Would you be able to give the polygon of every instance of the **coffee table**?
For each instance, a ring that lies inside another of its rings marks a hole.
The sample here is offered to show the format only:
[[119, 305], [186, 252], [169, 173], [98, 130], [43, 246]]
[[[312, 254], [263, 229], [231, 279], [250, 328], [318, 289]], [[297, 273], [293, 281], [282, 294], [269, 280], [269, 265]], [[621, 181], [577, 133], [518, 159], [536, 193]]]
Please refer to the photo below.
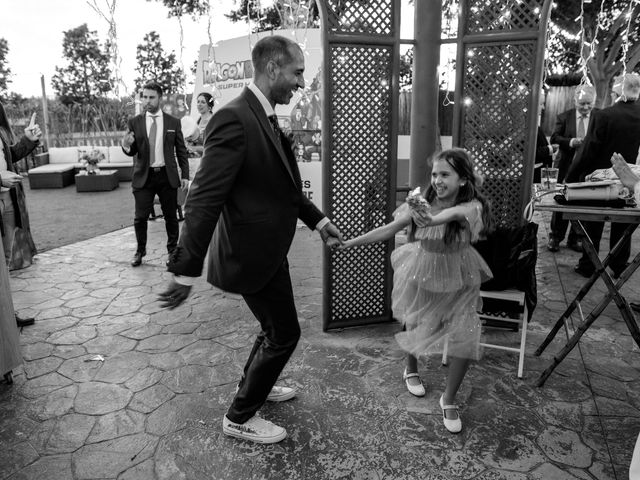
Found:
[[86, 192], [111, 191], [119, 186], [118, 174], [117, 170], [100, 170], [99, 172], [89, 175], [84, 171], [75, 175], [76, 192]]

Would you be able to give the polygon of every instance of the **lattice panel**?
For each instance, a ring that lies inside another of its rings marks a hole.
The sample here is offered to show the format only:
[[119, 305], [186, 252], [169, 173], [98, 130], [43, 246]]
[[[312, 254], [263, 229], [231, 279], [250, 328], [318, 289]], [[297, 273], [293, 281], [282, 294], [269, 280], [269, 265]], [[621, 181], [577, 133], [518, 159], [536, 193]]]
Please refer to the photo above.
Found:
[[508, 45], [501, 44], [495, 45], [467, 46], [464, 81], [464, 128], [462, 138], [462, 146], [471, 151], [478, 170], [484, 174], [486, 179], [483, 190], [491, 199], [498, 224], [502, 226], [515, 226], [521, 223], [522, 215], [520, 199], [523, 186], [525, 169], [534, 167], [525, 165], [526, 137], [528, 131], [527, 118], [530, 101], [536, 45], [534, 41]]
[[478, 33], [495, 30], [515, 30], [538, 29], [543, 0], [509, 0], [505, 1], [489, 0], [468, 0], [469, 15], [467, 19], [466, 28], [466, 33]]
[[[358, 45], [334, 45], [331, 50], [330, 67], [332, 75], [331, 124], [331, 181], [332, 189], [330, 202], [333, 220], [341, 229], [347, 239], [385, 224], [388, 219], [391, 177], [391, 123], [393, 51], [391, 47]], [[338, 252], [332, 255], [330, 264], [331, 286], [331, 323], [347, 322], [360, 318], [390, 317], [388, 285], [391, 272], [388, 262], [389, 244], [375, 244]]]
[[327, 11], [328, 27], [332, 32], [337, 33], [378, 34], [387, 35], [392, 32], [394, 13], [392, 2], [388, 0], [326, 0], [326, 5]]

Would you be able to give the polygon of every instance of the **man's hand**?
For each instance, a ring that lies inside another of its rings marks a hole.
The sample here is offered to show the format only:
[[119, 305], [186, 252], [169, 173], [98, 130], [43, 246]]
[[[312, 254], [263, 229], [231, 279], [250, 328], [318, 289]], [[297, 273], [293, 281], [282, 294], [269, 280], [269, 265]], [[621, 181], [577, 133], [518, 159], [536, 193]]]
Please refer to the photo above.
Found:
[[337, 227], [330, 222], [320, 230], [320, 234], [322, 239], [327, 246], [332, 250], [334, 250], [343, 244], [343, 238], [341, 233]]
[[181, 188], [186, 191], [189, 187], [189, 179], [181, 179]]
[[135, 137], [133, 131], [129, 130], [124, 136], [122, 139], [121, 144], [125, 149], [129, 149], [131, 146], [135, 141]]
[[184, 285], [178, 283], [172, 280], [168, 286], [166, 291], [160, 294], [158, 298], [159, 300], [165, 302], [160, 306], [163, 308], [168, 308], [171, 310], [177, 307], [185, 301], [189, 295], [192, 288], [192, 286]]
[[584, 139], [582, 138], [571, 138], [569, 146], [572, 148], [577, 148], [581, 146], [584, 142]]
[[2, 173], [0, 182], [2, 187], [11, 188], [21, 183], [23, 179], [21, 175], [11, 171], [6, 171]]
[[629, 165], [621, 155], [617, 153], [612, 154], [611, 162], [614, 170], [618, 176], [622, 184], [626, 187], [633, 191], [635, 186], [640, 180], [640, 179], [631, 169]]

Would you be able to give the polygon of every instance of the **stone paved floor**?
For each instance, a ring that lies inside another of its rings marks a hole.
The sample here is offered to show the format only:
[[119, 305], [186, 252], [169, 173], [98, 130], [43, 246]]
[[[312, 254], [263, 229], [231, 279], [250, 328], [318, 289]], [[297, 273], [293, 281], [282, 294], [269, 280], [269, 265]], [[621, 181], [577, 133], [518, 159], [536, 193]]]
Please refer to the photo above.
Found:
[[[583, 280], [571, 271], [578, 255], [565, 249], [554, 256], [545, 250], [547, 218], [539, 217], [541, 247], [538, 268], [539, 303], [529, 329], [524, 379], [517, 379], [515, 355], [488, 349], [483, 360], [472, 367], [459, 394], [464, 430], [457, 436], [445, 431], [437, 403], [447, 369], [436, 358], [421, 362], [419, 371], [428, 384], [428, 395], [420, 400], [407, 393], [401, 380], [402, 356], [393, 339], [397, 323], [322, 333], [321, 245], [316, 235], [299, 228], [289, 257], [303, 337], [281, 381], [300, 388], [300, 395], [288, 403], [264, 406], [262, 415], [287, 427], [290, 437], [276, 445], [260, 446], [222, 436], [220, 424], [256, 331], [256, 323], [239, 297], [218, 291], [199, 281], [189, 302], [173, 312], [161, 311], [155, 297], [169, 279], [165, 267], [163, 222], [151, 223], [149, 253], [143, 266], [134, 270], [128, 263], [136, 244], [132, 228], [40, 254], [32, 267], [11, 274], [14, 299], [19, 314], [36, 316], [36, 324], [21, 331], [24, 366], [15, 372], [15, 385], [0, 384], [0, 479], [100, 479], [450, 479], [516, 480], [531, 479], [626, 479], [632, 449], [640, 427], [640, 356], [615, 308], [610, 306], [542, 389], [534, 382], [561, 345], [561, 334], [540, 358], [532, 354]], [[640, 285], [633, 279], [623, 291], [631, 299], [640, 299]], [[488, 334], [516, 344], [520, 335], [500, 330]]]

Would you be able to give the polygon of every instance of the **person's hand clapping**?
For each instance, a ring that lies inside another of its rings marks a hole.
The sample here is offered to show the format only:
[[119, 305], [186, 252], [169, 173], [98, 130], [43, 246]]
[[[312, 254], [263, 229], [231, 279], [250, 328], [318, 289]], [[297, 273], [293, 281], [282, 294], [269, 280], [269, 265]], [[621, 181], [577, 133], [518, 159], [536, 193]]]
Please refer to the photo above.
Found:
[[35, 142], [39, 141], [42, 135], [42, 131], [37, 123], [35, 123], [37, 114], [33, 113], [29, 124], [25, 130], [25, 135], [30, 141]]
[[191, 292], [192, 286], [179, 284], [174, 280], [172, 280], [165, 291], [159, 294], [158, 300], [165, 302], [160, 306], [163, 308], [168, 308], [171, 310], [177, 307], [185, 301]]

